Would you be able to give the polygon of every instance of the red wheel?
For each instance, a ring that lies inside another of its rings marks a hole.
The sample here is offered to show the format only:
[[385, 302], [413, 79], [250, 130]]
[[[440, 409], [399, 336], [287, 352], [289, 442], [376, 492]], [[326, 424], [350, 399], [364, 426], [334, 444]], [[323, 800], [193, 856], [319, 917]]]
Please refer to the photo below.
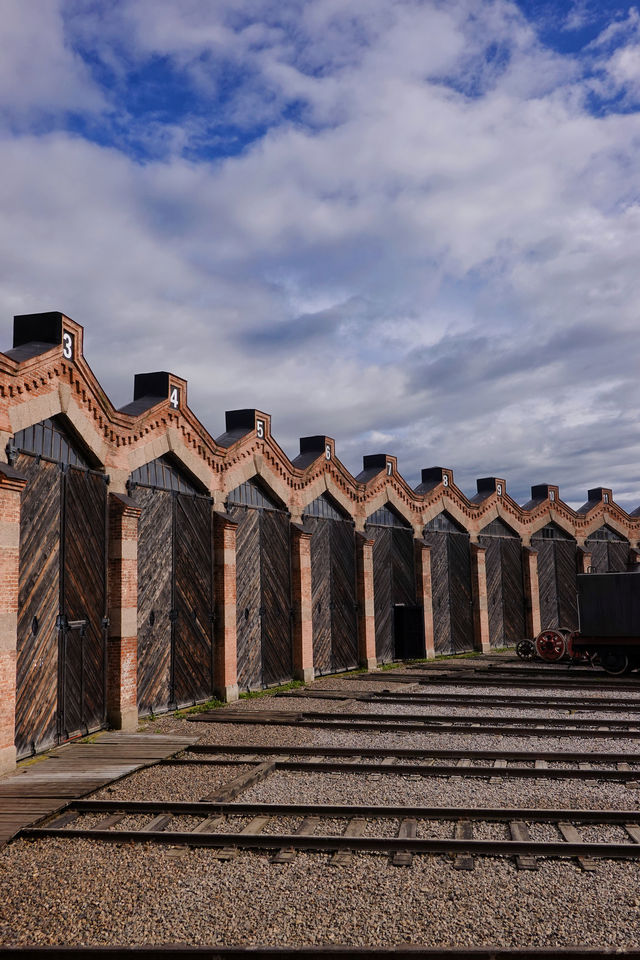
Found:
[[574, 647], [574, 640], [579, 637], [579, 631], [574, 631], [570, 633], [567, 642], [567, 653], [570, 659], [575, 663], [591, 663], [591, 655], [585, 650], [580, 649], [576, 650]]
[[543, 660], [550, 662], [555, 662], [561, 659], [564, 655], [566, 651], [566, 642], [562, 634], [554, 630], [547, 630], [540, 633], [535, 641], [536, 651]]

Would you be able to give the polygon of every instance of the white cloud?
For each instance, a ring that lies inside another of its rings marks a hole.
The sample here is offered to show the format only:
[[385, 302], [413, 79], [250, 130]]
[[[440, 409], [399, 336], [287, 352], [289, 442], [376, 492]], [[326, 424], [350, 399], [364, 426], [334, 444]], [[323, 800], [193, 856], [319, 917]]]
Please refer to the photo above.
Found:
[[[275, 437], [294, 455], [297, 435], [328, 432], [353, 472], [378, 440], [399, 457], [399, 469], [417, 483], [419, 468], [436, 463], [455, 467], [456, 479], [471, 493], [475, 476], [503, 475], [524, 500], [532, 482], [559, 482], [569, 498], [580, 502], [585, 488], [603, 483], [640, 500], [634, 477], [640, 442], [630, 401], [637, 380], [640, 231], [639, 114], [593, 116], [585, 106], [591, 80], [581, 78], [579, 62], [544, 49], [516, 7], [506, 2], [411, 3], [355, 2], [347, 8], [336, 0], [270, 5], [127, 0], [107, 24], [95, 8], [76, 4], [66, 21], [71, 36], [94, 39], [123, 84], [128, 60], [163, 54], [215, 93], [221, 52], [247, 73], [229, 109], [245, 121], [260, 115], [279, 121], [242, 154], [210, 163], [181, 155], [190, 136], [207, 137], [199, 120], [143, 128], [140, 133], [172, 146], [144, 165], [119, 152], [66, 134], [7, 136], [0, 143], [0, 205], [11, 228], [0, 236], [0, 274], [5, 314], [60, 308], [87, 326], [87, 357], [116, 403], [129, 400], [133, 372], [168, 366], [190, 379], [190, 404], [212, 433], [222, 432], [224, 408], [255, 405], [273, 413]], [[307, 122], [282, 123], [279, 110], [295, 96], [308, 102]], [[77, 61], [62, 33], [57, 48], [72, 77]], [[36, 21], [19, 25], [23, 38], [41, 29]], [[24, 59], [26, 39], [18, 39], [16, 57]], [[629, 59], [625, 83], [636, 82]], [[240, 19], [259, 8], [251, 24]], [[500, 53], [487, 65], [487, 49]]]
[[60, 0], [38, 0], [39, 3], [25, 4], [24, 0], [2, 0], [2, 26], [0, 33], [0, 109], [10, 116], [17, 126], [38, 115], [71, 111], [95, 111], [105, 107], [104, 97], [91, 79], [89, 71], [83, 61], [65, 42]]

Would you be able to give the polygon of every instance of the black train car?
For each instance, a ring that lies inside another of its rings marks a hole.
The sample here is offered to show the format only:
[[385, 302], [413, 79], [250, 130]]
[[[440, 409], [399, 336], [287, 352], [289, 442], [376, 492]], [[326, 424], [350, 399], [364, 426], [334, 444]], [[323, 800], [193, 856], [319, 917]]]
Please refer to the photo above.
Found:
[[636, 572], [601, 574], [582, 574], [577, 576], [580, 632], [573, 640], [574, 651], [583, 651], [597, 658], [605, 671], [612, 674], [621, 674], [634, 667], [640, 666], [640, 576]]

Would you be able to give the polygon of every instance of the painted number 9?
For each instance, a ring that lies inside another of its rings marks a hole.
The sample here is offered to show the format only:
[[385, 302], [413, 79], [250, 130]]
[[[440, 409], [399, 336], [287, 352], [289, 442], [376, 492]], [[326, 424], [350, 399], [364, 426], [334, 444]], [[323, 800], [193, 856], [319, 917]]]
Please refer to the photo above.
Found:
[[172, 387], [170, 391], [169, 401], [170, 405], [173, 409], [178, 409], [179, 405], [179, 389], [176, 387]]
[[69, 360], [73, 359], [73, 353], [74, 339], [73, 334], [65, 331], [62, 338], [62, 354], [65, 359]]

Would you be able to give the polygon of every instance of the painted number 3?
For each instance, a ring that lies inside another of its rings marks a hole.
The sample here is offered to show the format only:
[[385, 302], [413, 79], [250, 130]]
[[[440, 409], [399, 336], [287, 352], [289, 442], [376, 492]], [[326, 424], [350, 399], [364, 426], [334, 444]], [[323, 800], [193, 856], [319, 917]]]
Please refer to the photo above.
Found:
[[177, 387], [173, 387], [170, 392], [169, 403], [170, 401], [170, 406], [174, 409], [178, 409], [179, 405], [179, 391]]
[[64, 358], [69, 360], [73, 358], [73, 335], [68, 332], [63, 332], [62, 343], [63, 348], [62, 353]]

